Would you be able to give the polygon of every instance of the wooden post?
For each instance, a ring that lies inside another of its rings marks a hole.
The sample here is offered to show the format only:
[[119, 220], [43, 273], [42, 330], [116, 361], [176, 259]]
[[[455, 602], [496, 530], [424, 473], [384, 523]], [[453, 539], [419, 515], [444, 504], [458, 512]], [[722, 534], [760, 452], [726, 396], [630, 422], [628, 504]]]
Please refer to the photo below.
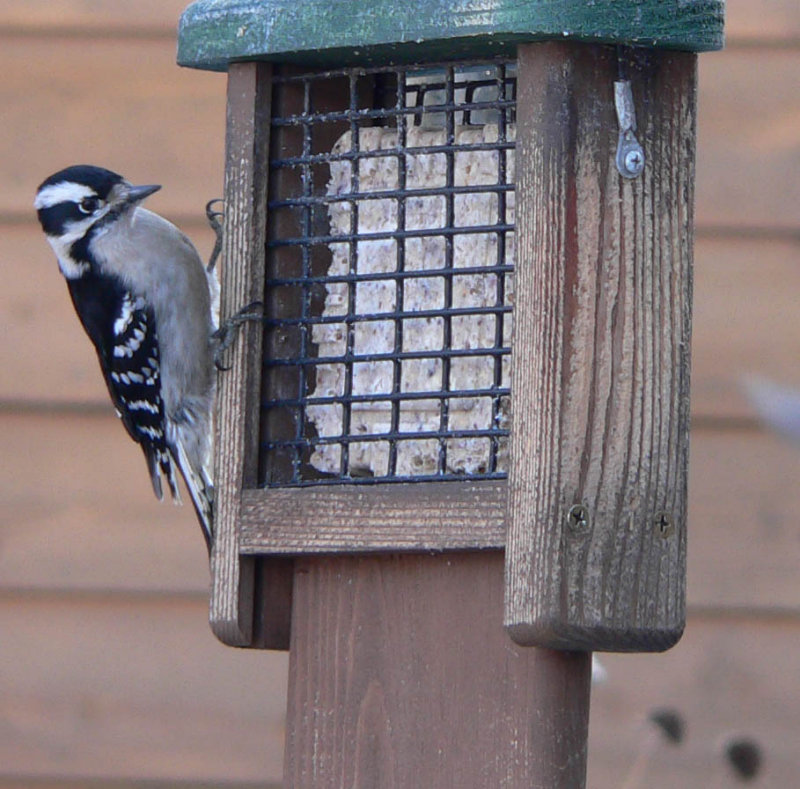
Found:
[[614, 81], [619, 79], [617, 54], [612, 47], [566, 42], [521, 45], [518, 64], [517, 202], [517, 248], [512, 375], [512, 463], [509, 482], [506, 623], [515, 641], [558, 648], [650, 651], [666, 649], [681, 637], [685, 615], [686, 486], [688, 451], [696, 56], [685, 52], [626, 50], [638, 130], [646, 159], [644, 171], [637, 179], [622, 178], [615, 165], [618, 125], [614, 107]]
[[512, 643], [502, 628], [503, 560], [501, 551], [368, 557], [305, 557], [296, 560], [284, 789], [382, 789], [419, 787], [575, 789], [584, 786], [591, 655], [519, 647]]

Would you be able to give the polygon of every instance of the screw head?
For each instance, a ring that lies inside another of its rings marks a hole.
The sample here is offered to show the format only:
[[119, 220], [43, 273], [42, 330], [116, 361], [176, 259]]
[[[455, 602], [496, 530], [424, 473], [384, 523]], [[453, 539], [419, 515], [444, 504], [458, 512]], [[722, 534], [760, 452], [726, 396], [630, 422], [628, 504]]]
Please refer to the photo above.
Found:
[[640, 175], [644, 168], [644, 155], [640, 148], [633, 148], [627, 152], [624, 158], [624, 165], [629, 174], [634, 177]]
[[656, 532], [659, 536], [665, 539], [671, 536], [675, 531], [674, 521], [670, 513], [662, 511], [655, 514], [654, 523]]
[[589, 530], [589, 514], [588, 507], [582, 504], [575, 504], [569, 510], [567, 514], [567, 524], [570, 530], [576, 534], [582, 534]]

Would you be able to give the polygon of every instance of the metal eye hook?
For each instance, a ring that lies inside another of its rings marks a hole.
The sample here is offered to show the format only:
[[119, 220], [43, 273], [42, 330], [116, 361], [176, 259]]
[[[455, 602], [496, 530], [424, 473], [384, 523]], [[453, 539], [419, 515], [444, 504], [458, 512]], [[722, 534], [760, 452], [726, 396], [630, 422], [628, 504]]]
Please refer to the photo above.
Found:
[[622, 176], [629, 179], [634, 179], [642, 173], [645, 163], [644, 152], [634, 133], [636, 129], [636, 118], [631, 83], [627, 76], [627, 70], [622, 51], [618, 51], [618, 80], [614, 82], [614, 96], [616, 112], [619, 128], [619, 136], [616, 154], [616, 167]]
[[616, 165], [619, 172], [623, 177], [630, 179], [636, 178], [642, 173], [645, 163], [644, 152], [634, 133], [636, 126], [635, 112], [630, 80], [621, 80], [614, 83], [615, 104], [619, 127], [619, 136], [616, 155]]

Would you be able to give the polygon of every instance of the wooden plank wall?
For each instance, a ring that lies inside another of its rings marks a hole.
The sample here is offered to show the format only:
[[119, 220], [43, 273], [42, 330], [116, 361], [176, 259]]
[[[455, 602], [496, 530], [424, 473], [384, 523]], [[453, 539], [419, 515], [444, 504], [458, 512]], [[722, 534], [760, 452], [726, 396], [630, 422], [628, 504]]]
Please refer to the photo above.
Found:
[[[174, 64], [174, 28], [184, 0], [38, 0], [0, 0], [0, 107], [0, 259], [5, 283], [0, 295], [0, 448], [0, 788], [278, 786], [281, 774], [286, 662], [284, 654], [232, 650], [217, 644], [207, 627], [207, 575], [202, 541], [191, 511], [153, 501], [140, 453], [127, 439], [107, 403], [95, 359], [72, 313], [65, 288], [30, 207], [38, 182], [56, 169], [79, 160], [110, 166], [135, 181], [165, 184], [149, 204], [181, 225], [207, 254], [212, 239], [201, 218], [204, 201], [222, 191], [225, 76], [178, 69]], [[728, 50], [701, 56], [689, 557], [689, 625], [682, 643], [664, 656], [604, 656], [607, 679], [593, 693], [589, 786], [617, 787], [647, 739], [645, 718], [655, 706], [675, 706], [687, 720], [685, 744], [655, 752], [642, 786], [706, 786], [721, 767], [719, 744], [732, 733], [749, 733], [764, 746], [766, 768], [756, 786], [792, 786], [800, 769], [796, 746], [800, 733], [800, 547], [796, 514], [800, 509], [800, 451], [761, 429], [739, 390], [740, 376], [757, 371], [800, 386], [800, 224], [800, 112], [797, 89], [800, 68], [800, 9], [795, 0], [732, 0], [728, 9]]]

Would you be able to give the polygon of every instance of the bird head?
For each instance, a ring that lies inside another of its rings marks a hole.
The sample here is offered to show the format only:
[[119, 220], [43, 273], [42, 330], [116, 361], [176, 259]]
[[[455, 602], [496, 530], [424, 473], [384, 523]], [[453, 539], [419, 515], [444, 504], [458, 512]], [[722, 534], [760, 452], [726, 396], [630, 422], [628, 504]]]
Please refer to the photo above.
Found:
[[49, 242], [56, 253], [62, 272], [68, 278], [80, 277], [89, 267], [90, 263], [81, 252], [81, 247], [86, 245], [91, 236], [126, 214], [149, 195], [160, 189], [160, 185], [134, 186], [115, 172], [91, 165], [74, 165], [49, 176], [38, 188], [34, 204], [41, 225]]

